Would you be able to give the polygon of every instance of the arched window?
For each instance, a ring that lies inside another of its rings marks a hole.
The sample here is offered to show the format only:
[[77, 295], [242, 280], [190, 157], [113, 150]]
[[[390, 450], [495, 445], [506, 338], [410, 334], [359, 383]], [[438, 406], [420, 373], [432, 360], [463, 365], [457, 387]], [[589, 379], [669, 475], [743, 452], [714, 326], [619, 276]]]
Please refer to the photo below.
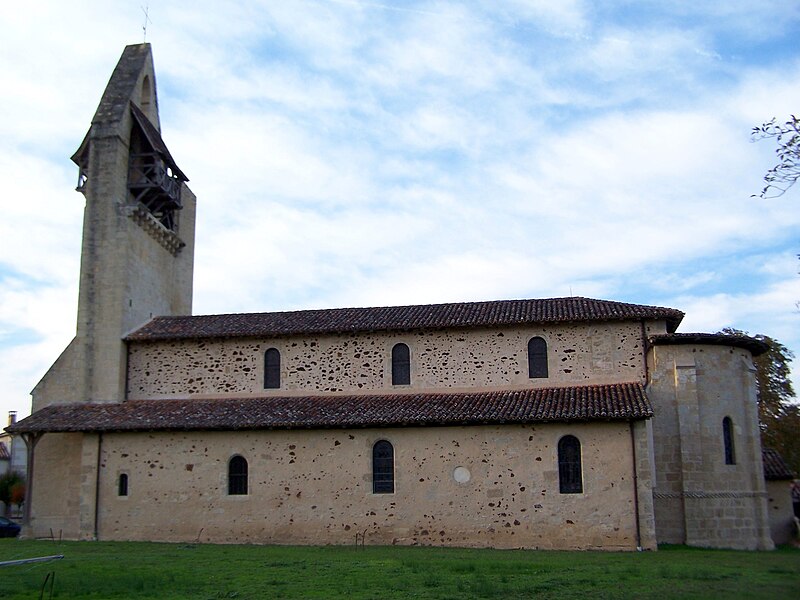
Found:
[[124, 474], [120, 474], [118, 484], [118, 496], [128, 496], [128, 475], [123, 473]]
[[248, 463], [242, 456], [236, 455], [230, 459], [228, 467], [228, 495], [247, 495], [248, 491]]
[[392, 350], [392, 385], [410, 385], [410, 354], [409, 347], [403, 343], [397, 343]]
[[726, 416], [723, 420], [722, 424], [723, 428], [723, 436], [724, 448], [725, 464], [730, 465], [736, 465], [735, 453], [735, 449], [733, 435], [733, 427], [731, 418]]
[[570, 434], [561, 438], [558, 443], [558, 460], [560, 493], [564, 494], [571, 493], [583, 493], [582, 482], [581, 453], [580, 443], [578, 439]]
[[274, 348], [270, 348], [265, 352], [264, 381], [264, 389], [280, 389], [280, 354], [278, 350]]
[[142, 85], [141, 99], [140, 106], [143, 111], [147, 112], [150, 104], [151, 94], [151, 86], [149, 76], [145, 75]]
[[380, 440], [374, 444], [372, 456], [373, 476], [373, 493], [377, 494], [382, 493], [394, 493], [394, 458], [393, 447], [391, 443], [385, 440]]
[[528, 356], [529, 378], [548, 378], [547, 344], [545, 340], [540, 337], [533, 337], [528, 343]]

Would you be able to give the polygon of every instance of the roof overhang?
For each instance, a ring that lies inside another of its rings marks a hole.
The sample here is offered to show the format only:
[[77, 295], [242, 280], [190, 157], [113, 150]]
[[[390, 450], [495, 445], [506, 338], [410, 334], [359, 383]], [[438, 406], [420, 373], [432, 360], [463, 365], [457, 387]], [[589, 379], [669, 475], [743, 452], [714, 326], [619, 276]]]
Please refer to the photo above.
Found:
[[750, 351], [754, 357], [758, 356], [768, 351], [768, 346], [764, 343], [752, 337], [741, 335], [735, 335], [704, 333], [671, 333], [673, 334], [651, 336], [648, 340], [649, 346], [668, 345], [711, 345], [735, 347], [744, 349]]
[[619, 384], [460, 393], [307, 396], [297, 397], [274, 396], [253, 398], [158, 400], [135, 400], [118, 403], [86, 403], [47, 406], [6, 429], [13, 433], [173, 431], [365, 428], [524, 424], [556, 422], [625, 421], [648, 419], [654, 415], [641, 383], [617, 383]]
[[126, 340], [139, 342], [186, 339], [207, 339], [268, 337], [302, 335], [341, 334], [405, 331], [424, 329], [521, 327], [533, 325], [578, 323], [583, 322], [664, 321], [668, 332], [674, 332], [683, 317], [683, 313], [675, 309], [577, 297], [540, 299], [508, 300], [421, 305], [356, 308], [342, 308], [262, 313], [156, 317], [126, 336]]

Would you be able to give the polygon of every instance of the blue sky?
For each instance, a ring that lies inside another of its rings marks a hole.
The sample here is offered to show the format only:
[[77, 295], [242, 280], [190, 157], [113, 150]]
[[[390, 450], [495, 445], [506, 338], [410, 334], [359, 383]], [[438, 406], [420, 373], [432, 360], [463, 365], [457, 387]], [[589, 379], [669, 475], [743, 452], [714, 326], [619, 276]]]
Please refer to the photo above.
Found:
[[[688, 313], [679, 331], [714, 331], [727, 326], [770, 335], [800, 353], [800, 188], [769, 201], [752, 198], [775, 154], [772, 142], [749, 143], [749, 129], [763, 121], [800, 112], [800, 4], [780, 1], [662, 2], [373, 2], [322, 0], [223, 3], [201, 0], [151, 3], [147, 40], [153, 44], [163, 136], [198, 197], [194, 310], [195, 314], [578, 295], [679, 308]], [[68, 160], [82, 139], [124, 44], [142, 42], [143, 1], [42, 2], [5, 11], [0, 26], [0, 178], [4, 183], [0, 229], [0, 410], [29, 411], [29, 391], [74, 335], [83, 197], [73, 191], [78, 169]]]

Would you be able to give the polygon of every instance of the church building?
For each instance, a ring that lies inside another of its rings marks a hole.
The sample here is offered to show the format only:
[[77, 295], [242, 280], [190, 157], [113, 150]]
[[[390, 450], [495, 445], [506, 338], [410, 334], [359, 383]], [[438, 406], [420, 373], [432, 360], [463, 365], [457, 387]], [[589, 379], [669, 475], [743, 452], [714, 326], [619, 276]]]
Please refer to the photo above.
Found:
[[702, 333], [675, 333], [684, 315], [676, 309], [578, 297], [262, 313], [191, 316], [196, 198], [162, 138], [150, 44], [126, 46], [85, 137], [74, 156], [85, 209], [76, 336], [33, 390], [33, 414], [7, 428], [27, 441], [29, 494], [25, 507], [25, 534], [75, 539], [292, 544], [388, 544], [510, 548], [654, 550], [659, 542], [746, 549], [772, 549], [757, 411], [754, 357], [766, 349], [752, 338]]

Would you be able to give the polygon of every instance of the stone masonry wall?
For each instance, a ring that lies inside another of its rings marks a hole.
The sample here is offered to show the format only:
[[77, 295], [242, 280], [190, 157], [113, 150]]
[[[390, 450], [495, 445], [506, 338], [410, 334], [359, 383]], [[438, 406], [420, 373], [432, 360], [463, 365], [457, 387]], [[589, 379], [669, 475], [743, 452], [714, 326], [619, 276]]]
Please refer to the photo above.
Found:
[[791, 493], [791, 480], [786, 480], [766, 481], [766, 487], [768, 495], [768, 506], [771, 536], [774, 544], [789, 544], [795, 537], [795, 527], [793, 507]]
[[[481, 329], [422, 330], [413, 332], [335, 335], [265, 339], [218, 339], [129, 343], [128, 399], [223, 395], [314, 394], [337, 392], [397, 391], [441, 388], [462, 389], [509, 387], [541, 387], [606, 383], [644, 380], [644, 358], [641, 324], [634, 322], [610, 322], [599, 324], [559, 324], [513, 328]], [[548, 344], [549, 378], [528, 379], [527, 342], [534, 336], [542, 336]], [[391, 348], [400, 341], [409, 345], [411, 358], [411, 386], [391, 386]], [[281, 389], [264, 391], [264, 352], [274, 346], [281, 353]]]
[[[655, 346], [649, 353], [650, 377], [647, 392], [654, 407], [653, 431], [656, 478], [654, 493], [658, 541], [700, 546], [751, 549], [764, 549], [773, 546], [770, 539], [757, 416], [752, 358], [748, 351], [732, 347], [704, 345]], [[726, 416], [732, 419], [735, 464], [726, 464], [723, 439], [723, 420]]]
[[[634, 549], [637, 544], [630, 428], [628, 424], [597, 423], [580, 425], [502, 426], [360, 430], [104, 434], [102, 443], [99, 509], [99, 539], [111, 540], [201, 541], [300, 544], [354, 544], [356, 532], [366, 532], [366, 544], [404, 544], [501, 547]], [[559, 494], [556, 446], [564, 434], [576, 434], [582, 445], [584, 494]], [[395, 494], [373, 494], [371, 484], [371, 450], [375, 441], [390, 440], [395, 450]], [[249, 461], [249, 494], [242, 496], [227, 495], [227, 463], [237, 453]], [[129, 475], [129, 496], [118, 497], [118, 480], [121, 473]]]
[[81, 473], [81, 459], [83, 435], [79, 433], [62, 434], [56, 433], [49, 433], [44, 435], [35, 447], [35, 462], [31, 522], [27, 534], [33, 537], [63, 537], [67, 539], [77, 539], [80, 533]]

